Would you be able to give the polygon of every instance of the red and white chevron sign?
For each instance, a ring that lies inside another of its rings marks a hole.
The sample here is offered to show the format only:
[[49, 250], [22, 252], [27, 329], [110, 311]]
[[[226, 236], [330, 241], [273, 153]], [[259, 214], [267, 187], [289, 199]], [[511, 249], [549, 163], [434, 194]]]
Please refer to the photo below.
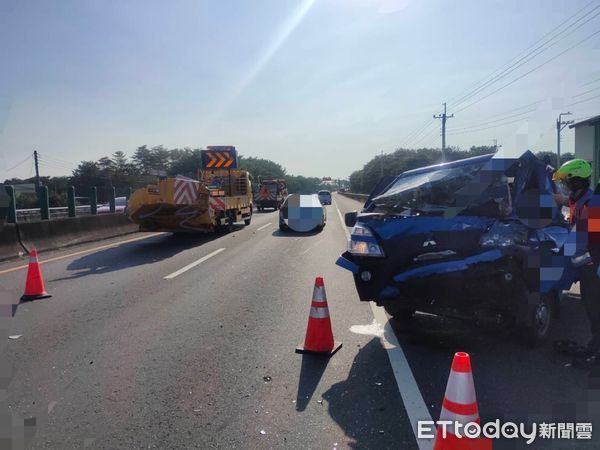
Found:
[[215, 211], [223, 211], [227, 208], [226, 207], [225, 203], [220, 199], [215, 197], [209, 197], [209, 207], [213, 209]]
[[188, 205], [192, 204], [196, 202], [199, 183], [193, 180], [185, 178], [176, 178], [174, 185], [174, 200], [175, 204], [180, 205]]

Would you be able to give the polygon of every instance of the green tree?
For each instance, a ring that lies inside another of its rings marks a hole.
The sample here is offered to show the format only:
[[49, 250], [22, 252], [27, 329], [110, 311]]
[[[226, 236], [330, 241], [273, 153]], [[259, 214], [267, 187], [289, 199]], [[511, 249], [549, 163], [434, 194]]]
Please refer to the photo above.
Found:
[[169, 176], [183, 175], [192, 178], [197, 178], [198, 172], [202, 167], [201, 156], [201, 151], [198, 149], [183, 148], [185, 149], [174, 149], [170, 151], [170, 160], [168, 172]]
[[256, 183], [259, 177], [263, 179], [286, 178], [286, 170], [279, 164], [267, 159], [252, 157], [244, 157], [240, 155], [238, 158], [238, 166], [240, 169], [247, 170], [252, 176]]
[[[382, 176], [387, 175], [396, 176], [405, 171], [443, 162], [441, 149], [424, 148], [416, 149], [406, 149], [400, 148], [389, 154], [377, 155], [364, 165], [362, 169], [355, 171], [351, 174], [349, 179], [351, 191], [361, 193], [369, 193], [371, 191]], [[485, 154], [494, 153], [494, 147], [490, 146], [481, 146], [477, 147], [473, 146], [468, 150], [464, 151], [453, 147], [446, 149], [445, 156], [445, 161], [451, 161]]]

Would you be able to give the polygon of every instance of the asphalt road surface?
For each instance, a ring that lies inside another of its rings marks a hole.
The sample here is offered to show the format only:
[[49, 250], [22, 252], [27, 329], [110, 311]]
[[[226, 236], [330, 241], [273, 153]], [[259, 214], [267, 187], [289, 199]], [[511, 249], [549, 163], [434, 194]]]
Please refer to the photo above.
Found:
[[[524, 346], [507, 330], [483, 330], [420, 313], [408, 323], [388, 322], [381, 309], [358, 301], [350, 273], [333, 264], [346, 245], [346, 231], [339, 214], [360, 207], [359, 202], [334, 194], [334, 204], [328, 207], [328, 224], [322, 232], [306, 234], [280, 233], [277, 212], [255, 213], [251, 225], [222, 236], [180, 238], [165, 233], [132, 235], [40, 255], [46, 287], [53, 298], [20, 304], [2, 335], [2, 389], [8, 389], [5, 398], [0, 398], [16, 418], [35, 418], [35, 427], [25, 427], [30, 448], [155, 448], [426, 449], [432, 442], [416, 440], [411, 423], [419, 419], [438, 419], [452, 357], [457, 350], [470, 352], [482, 421], [492, 420], [538, 422], [600, 422], [599, 375], [569, 367], [547, 347], [532, 349]], [[324, 276], [335, 337], [344, 345], [331, 359], [293, 353], [304, 336], [315, 276]], [[586, 324], [578, 297], [565, 294], [557, 337], [586, 338]], [[19, 301], [25, 280], [24, 260], [0, 264], [0, 295], [4, 303]], [[530, 448], [600, 448], [597, 429], [592, 442], [560, 440], [538, 441], [527, 447], [522, 441], [506, 440], [493, 443], [495, 449]], [[14, 418], [12, 434], [24, 433]], [[5, 406], [1, 417], [5, 428], [7, 419]]]

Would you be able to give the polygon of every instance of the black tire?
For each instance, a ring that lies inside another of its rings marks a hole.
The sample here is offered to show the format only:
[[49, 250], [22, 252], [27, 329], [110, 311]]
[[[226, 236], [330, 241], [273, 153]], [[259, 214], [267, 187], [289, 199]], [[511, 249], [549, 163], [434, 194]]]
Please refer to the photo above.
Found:
[[282, 232], [288, 231], [288, 227], [284, 223], [280, 223], [279, 226], [280, 231], [284, 231]]
[[234, 230], [235, 218], [235, 214], [234, 212], [230, 212], [228, 215], [228, 222], [226, 226], [228, 232], [233, 232]]
[[244, 224], [247, 226], [251, 224], [251, 221], [253, 213], [253, 209], [251, 206], [250, 211], [250, 216], [244, 219]]
[[540, 294], [540, 298], [538, 303], [528, 307], [528, 315], [525, 322], [520, 329], [520, 334], [525, 344], [534, 347], [538, 347], [544, 344], [550, 335], [555, 321], [558, 297], [554, 294]]
[[403, 320], [401, 321], [410, 320], [414, 316], [416, 309], [412, 308], [402, 305], [400, 301], [391, 301], [383, 304], [385, 311], [391, 316], [398, 320]]

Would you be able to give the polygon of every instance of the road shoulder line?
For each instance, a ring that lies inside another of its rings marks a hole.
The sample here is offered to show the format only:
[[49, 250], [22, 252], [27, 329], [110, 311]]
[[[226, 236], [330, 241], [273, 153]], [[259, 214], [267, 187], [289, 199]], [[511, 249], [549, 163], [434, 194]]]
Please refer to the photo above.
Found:
[[[415, 437], [416, 442], [419, 450], [431, 450], [433, 446], [433, 439], [417, 439], [418, 421], [424, 420], [431, 421], [432, 419], [418, 386], [416, 380], [405, 355], [385, 312], [381, 307], [376, 306], [373, 302], [369, 302], [374, 318], [382, 327], [384, 332], [380, 339], [383, 346], [387, 353], [398, 388]], [[350, 234], [344, 222], [343, 217], [335, 199], [333, 202], [337, 211], [342, 227], [348, 240], [350, 239]]]

